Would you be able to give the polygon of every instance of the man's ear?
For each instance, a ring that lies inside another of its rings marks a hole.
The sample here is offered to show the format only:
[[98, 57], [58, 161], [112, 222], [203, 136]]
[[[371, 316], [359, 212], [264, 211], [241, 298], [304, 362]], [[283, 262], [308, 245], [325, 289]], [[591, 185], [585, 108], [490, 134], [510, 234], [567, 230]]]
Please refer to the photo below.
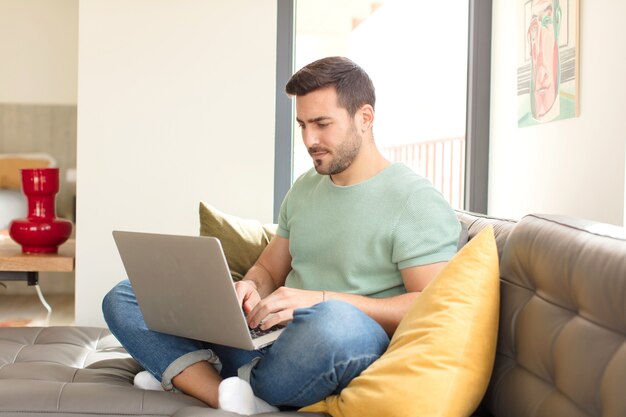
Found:
[[360, 126], [362, 133], [372, 129], [374, 120], [374, 109], [370, 104], [365, 104], [358, 110], [357, 114], [360, 118]]

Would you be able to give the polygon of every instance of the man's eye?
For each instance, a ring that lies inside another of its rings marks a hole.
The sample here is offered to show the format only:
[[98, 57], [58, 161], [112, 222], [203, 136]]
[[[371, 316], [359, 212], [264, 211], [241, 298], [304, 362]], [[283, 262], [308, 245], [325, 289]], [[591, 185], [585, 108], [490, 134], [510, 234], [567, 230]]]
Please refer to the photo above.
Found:
[[329, 123], [318, 123], [317, 126], [321, 128], [324, 128], [329, 126]]

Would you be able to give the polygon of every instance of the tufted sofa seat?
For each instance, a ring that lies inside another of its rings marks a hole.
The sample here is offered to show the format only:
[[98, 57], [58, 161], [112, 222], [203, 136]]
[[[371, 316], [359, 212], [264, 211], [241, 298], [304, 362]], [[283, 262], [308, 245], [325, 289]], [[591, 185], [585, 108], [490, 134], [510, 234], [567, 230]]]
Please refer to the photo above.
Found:
[[[34, 328], [0, 328], [0, 417], [83, 416], [113, 417], [128, 416], [156, 416], [195, 417], [205, 415], [212, 417], [233, 417], [237, 414], [207, 408], [202, 402], [181, 393], [141, 390], [133, 387], [134, 376], [142, 369], [125, 351], [107, 329], [87, 327], [62, 327]], [[283, 412], [275, 415], [285, 416], [302, 414]], [[306, 414], [312, 417], [320, 414]]]
[[83, 414], [108, 416], [131, 415], [158, 416], [171, 415], [184, 406], [202, 406], [200, 402], [186, 395], [132, 389], [131, 385], [135, 374], [141, 370], [138, 364], [127, 355], [113, 336], [106, 329], [81, 327], [52, 327], [48, 328], [4, 328], [0, 333], [0, 414], [12, 413], [22, 416], [50, 413], [62, 415]]

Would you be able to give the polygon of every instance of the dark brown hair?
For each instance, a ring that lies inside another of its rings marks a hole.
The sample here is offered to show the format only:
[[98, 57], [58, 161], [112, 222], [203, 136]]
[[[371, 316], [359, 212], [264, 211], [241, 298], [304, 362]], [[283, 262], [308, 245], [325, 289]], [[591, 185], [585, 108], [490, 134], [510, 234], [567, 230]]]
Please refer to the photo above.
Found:
[[354, 116], [359, 108], [366, 104], [375, 106], [375, 90], [371, 79], [364, 70], [348, 58], [342, 57], [327, 57], [308, 64], [293, 75], [286, 85], [285, 90], [288, 95], [302, 96], [319, 89], [327, 87], [334, 87], [337, 93], [339, 106], [345, 108], [351, 116]]

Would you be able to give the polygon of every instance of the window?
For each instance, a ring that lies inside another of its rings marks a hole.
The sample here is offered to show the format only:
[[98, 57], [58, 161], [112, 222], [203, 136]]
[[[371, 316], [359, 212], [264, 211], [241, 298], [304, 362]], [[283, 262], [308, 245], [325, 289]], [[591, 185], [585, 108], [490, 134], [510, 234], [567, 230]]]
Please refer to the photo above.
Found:
[[[486, 212], [486, 196], [488, 143], [490, 28], [491, 0], [469, 0], [455, 0], [448, 2], [416, 2], [412, 0], [354, 0], [343, 2], [331, 0], [298, 0], [295, 10], [288, 11], [295, 20], [295, 70], [318, 58], [334, 55], [343, 55], [352, 59], [364, 68], [372, 78], [377, 92], [376, 115], [374, 134], [378, 146], [389, 160], [403, 162], [423, 176], [429, 178], [454, 208]], [[291, 129], [293, 156], [289, 163], [289, 178], [294, 179], [311, 167], [312, 163], [301, 141], [299, 131]], [[282, 200], [282, 196], [277, 190], [275, 199]], [[292, 107], [289, 118], [294, 119]], [[279, 87], [283, 87], [288, 75]]]

